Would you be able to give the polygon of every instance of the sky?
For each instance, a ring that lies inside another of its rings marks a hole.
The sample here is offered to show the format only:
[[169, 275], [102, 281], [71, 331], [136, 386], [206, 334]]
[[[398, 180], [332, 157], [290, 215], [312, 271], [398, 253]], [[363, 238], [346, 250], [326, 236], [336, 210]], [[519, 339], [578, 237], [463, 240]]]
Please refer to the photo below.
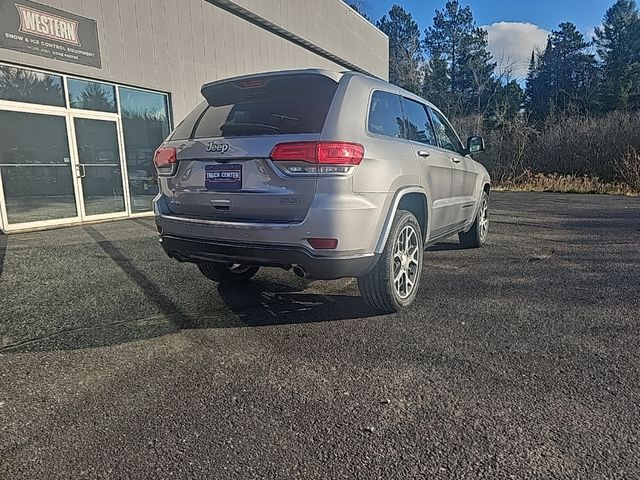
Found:
[[[513, 75], [520, 80], [525, 76], [532, 50], [537, 47], [544, 47], [548, 32], [556, 28], [561, 22], [568, 21], [574, 22], [582, 33], [591, 36], [595, 27], [601, 24], [605, 12], [615, 0], [460, 0], [463, 6], [470, 5], [477, 24], [486, 28], [489, 34], [489, 48], [495, 59], [514, 66], [516, 70]], [[431, 24], [436, 9], [442, 9], [447, 0], [364, 0], [368, 15], [375, 20], [386, 14], [394, 3], [398, 3], [411, 13], [422, 31]]]

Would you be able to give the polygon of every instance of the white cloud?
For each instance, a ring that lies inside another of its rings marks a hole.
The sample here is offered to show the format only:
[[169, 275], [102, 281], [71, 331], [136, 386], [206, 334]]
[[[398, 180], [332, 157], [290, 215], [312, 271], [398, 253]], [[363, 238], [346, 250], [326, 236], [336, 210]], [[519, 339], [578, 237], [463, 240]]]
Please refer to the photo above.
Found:
[[498, 62], [498, 68], [504, 68], [512, 64], [514, 68], [512, 75], [517, 79], [522, 79], [526, 77], [531, 56], [532, 51], [537, 48], [544, 49], [549, 32], [534, 24], [521, 22], [499, 22], [483, 27], [488, 33], [488, 48], [494, 58], [494, 61]]

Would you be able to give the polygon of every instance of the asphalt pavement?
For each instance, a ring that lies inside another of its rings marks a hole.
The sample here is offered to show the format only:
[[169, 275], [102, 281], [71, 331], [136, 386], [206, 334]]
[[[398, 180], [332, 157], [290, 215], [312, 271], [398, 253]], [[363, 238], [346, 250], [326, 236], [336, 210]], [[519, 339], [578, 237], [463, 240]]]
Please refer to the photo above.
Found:
[[396, 315], [379, 315], [361, 302], [355, 281], [308, 282], [281, 270], [262, 269], [251, 284], [236, 291], [205, 280], [194, 265], [176, 263], [162, 254], [151, 218], [130, 220], [0, 237], [0, 479], [139, 478], [303, 479], [518, 478], [640, 478], [640, 199], [611, 196], [493, 193], [489, 244], [480, 250], [464, 250], [454, 238], [428, 249], [422, 283], [415, 305]]

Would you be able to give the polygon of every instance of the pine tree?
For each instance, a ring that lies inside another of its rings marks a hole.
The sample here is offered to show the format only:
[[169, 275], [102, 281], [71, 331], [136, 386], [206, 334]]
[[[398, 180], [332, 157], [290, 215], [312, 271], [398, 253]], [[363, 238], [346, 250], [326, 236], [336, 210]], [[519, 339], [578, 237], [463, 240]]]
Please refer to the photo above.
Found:
[[601, 96], [604, 110], [623, 109], [640, 109], [640, 17], [635, 0], [618, 0], [613, 6], [608, 9], [604, 17], [602, 27], [595, 29], [595, 42], [598, 54], [602, 60], [602, 75]]
[[496, 89], [491, 101], [488, 106], [484, 116], [488, 126], [493, 129], [503, 128], [516, 119], [520, 114], [525, 95], [523, 90], [519, 83], [514, 79], [504, 84], [500, 84]]
[[475, 112], [480, 113], [490, 92], [495, 89], [496, 83], [492, 76], [496, 65], [487, 49], [488, 45], [488, 35], [486, 31], [476, 26], [470, 6], [462, 8], [458, 0], [448, 0], [443, 10], [436, 10], [433, 20], [433, 26], [426, 29], [424, 45], [430, 56], [430, 60], [423, 90], [426, 95], [439, 90], [442, 84], [447, 89], [438, 93], [448, 106], [448, 113], [454, 115]]
[[585, 112], [593, 109], [597, 90], [597, 70], [595, 57], [586, 51], [590, 45], [585, 39], [583, 34], [579, 32], [574, 24], [566, 22], [561, 24], [559, 30], [553, 31], [549, 36], [545, 50], [539, 55], [534, 55], [527, 81], [526, 104], [536, 120], [541, 121], [548, 117], [570, 109]]
[[421, 87], [423, 64], [424, 60], [418, 24], [413, 20], [412, 16], [399, 5], [393, 5], [387, 16], [383, 16], [377, 23], [377, 27], [389, 37], [389, 82], [415, 93], [419, 93]]
[[368, 2], [365, 0], [350, 0], [346, 3], [353, 9], [370, 22], [373, 23], [367, 12], [368, 10]]

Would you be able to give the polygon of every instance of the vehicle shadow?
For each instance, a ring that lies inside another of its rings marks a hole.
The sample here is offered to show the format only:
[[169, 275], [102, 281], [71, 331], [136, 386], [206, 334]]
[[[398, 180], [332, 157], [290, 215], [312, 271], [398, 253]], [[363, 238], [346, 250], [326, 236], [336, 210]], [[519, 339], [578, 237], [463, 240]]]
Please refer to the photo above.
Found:
[[235, 317], [226, 321], [227, 326], [261, 326], [294, 324], [335, 321], [365, 318], [382, 315], [379, 311], [367, 306], [359, 296], [338, 295], [311, 293], [303, 293], [304, 287], [293, 288], [280, 285], [275, 289], [273, 283], [256, 280], [240, 289], [223, 285], [218, 285], [218, 293]]
[[430, 252], [444, 251], [461, 250], [465, 248], [458, 242], [440, 242], [442, 243], [437, 243], [428, 247], [427, 247], [425, 251]]
[[369, 307], [358, 296], [304, 293], [307, 286], [306, 282], [280, 283], [258, 278], [241, 287], [212, 284], [211, 295], [218, 295], [221, 300], [209, 302], [205, 297], [199, 307], [187, 309], [168, 298], [155, 284], [140, 273], [138, 285], [143, 289], [143, 293], [159, 307], [161, 313], [149, 317], [89, 325], [53, 331], [36, 338], [24, 338], [16, 342], [0, 343], [0, 354], [43, 351], [75, 350], [111, 346], [159, 337], [187, 330], [241, 328], [313, 323], [359, 319], [382, 315], [382, 313]]

